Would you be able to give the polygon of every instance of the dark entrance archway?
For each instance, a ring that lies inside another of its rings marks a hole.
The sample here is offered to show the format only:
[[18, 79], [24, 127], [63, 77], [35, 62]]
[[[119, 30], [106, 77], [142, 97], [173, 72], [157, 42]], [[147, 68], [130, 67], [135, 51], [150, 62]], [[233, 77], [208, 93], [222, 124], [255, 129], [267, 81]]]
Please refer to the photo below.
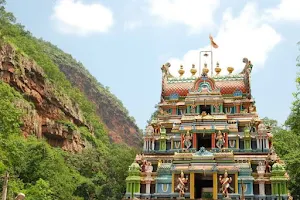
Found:
[[207, 150], [211, 149], [211, 136], [212, 135], [208, 134], [203, 135], [202, 133], [198, 133], [197, 136], [197, 152], [201, 147], [205, 147], [206, 151]]
[[195, 186], [194, 184], [195, 190], [195, 199], [201, 199], [199, 198], [206, 199], [212, 199], [213, 186], [213, 182], [212, 175], [205, 175], [201, 173], [202, 174], [199, 173], [195, 174]]

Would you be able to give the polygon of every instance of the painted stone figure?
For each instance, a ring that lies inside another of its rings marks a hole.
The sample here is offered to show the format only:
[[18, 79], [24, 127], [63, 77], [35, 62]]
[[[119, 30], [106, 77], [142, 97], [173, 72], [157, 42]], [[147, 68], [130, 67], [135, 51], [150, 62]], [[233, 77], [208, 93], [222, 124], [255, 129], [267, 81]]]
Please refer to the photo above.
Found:
[[191, 139], [192, 141], [192, 137], [190, 133], [189, 132], [189, 131], [185, 134], [184, 139], [184, 144], [186, 149], [189, 149], [190, 148], [192, 144]]
[[185, 191], [187, 190], [187, 186], [188, 178], [183, 176], [185, 175], [184, 174], [182, 170], [180, 176], [178, 179], [178, 183], [176, 189], [178, 192], [179, 190], [179, 197], [184, 197]]
[[232, 183], [232, 178], [227, 176], [229, 175], [228, 174], [226, 170], [225, 169], [224, 177], [222, 177], [222, 175], [219, 176], [219, 180], [221, 184], [221, 191], [223, 195], [225, 198], [229, 198], [229, 190], [228, 192], [229, 188], [232, 192], [233, 190], [233, 189], [230, 185], [231, 181]]
[[223, 135], [219, 129], [216, 139], [217, 140], [216, 144], [217, 148], [221, 149], [223, 146], [225, 142], [224, 136]]

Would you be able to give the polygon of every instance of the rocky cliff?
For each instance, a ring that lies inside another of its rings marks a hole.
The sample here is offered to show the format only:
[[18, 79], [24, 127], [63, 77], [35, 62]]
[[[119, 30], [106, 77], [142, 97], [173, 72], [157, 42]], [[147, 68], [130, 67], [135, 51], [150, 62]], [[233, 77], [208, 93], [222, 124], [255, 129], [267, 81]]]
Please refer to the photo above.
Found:
[[95, 105], [97, 114], [101, 118], [103, 123], [106, 127], [109, 133], [110, 138], [115, 142], [120, 143], [121, 142], [131, 145], [129, 146], [141, 147], [142, 142], [141, 137], [141, 133], [139, 129], [135, 123], [133, 117], [130, 117], [127, 109], [123, 106], [121, 101], [111, 93], [88, 72], [81, 63], [76, 61], [71, 55], [67, 54], [55, 46], [48, 42], [42, 41], [44, 40], [39, 40], [39, 43], [43, 46], [43, 50], [61, 70], [74, 87], [78, 88], [89, 100], [91, 102]]
[[25, 137], [32, 133], [40, 138], [45, 137], [50, 144], [54, 146], [58, 146], [66, 150], [76, 152], [81, 151], [84, 146], [79, 134], [70, 129], [63, 123], [60, 121], [68, 121], [79, 126], [88, 126], [85, 121], [77, 104], [73, 102], [66, 96], [59, 95], [58, 91], [56, 91], [46, 79], [43, 70], [32, 61], [27, 58], [16, 53], [14, 49], [9, 45], [4, 45], [0, 47], [0, 80], [4, 81], [24, 95], [28, 101], [33, 103], [33, 105], [20, 102], [14, 104], [26, 112], [23, 119], [22, 131]]
[[96, 85], [82, 72], [77, 68], [65, 65], [59, 65], [60, 69], [66, 76], [74, 86], [78, 87], [89, 99], [92, 102], [96, 105], [97, 113], [101, 118], [104, 123], [108, 129], [110, 138], [115, 142], [124, 142], [132, 146], [137, 146], [135, 147], [141, 146], [141, 135], [139, 134], [139, 130], [137, 126], [126, 116], [126, 114], [115, 106], [113, 101], [104, 94], [100, 92]]
[[[34, 134], [38, 137], [44, 137], [53, 146], [57, 146], [69, 151], [75, 152], [79, 152], [85, 147], [85, 143], [81, 136], [80, 132], [71, 125], [80, 127], [84, 126], [88, 129], [91, 135], [93, 135], [93, 127], [87, 121], [83, 115], [77, 103], [67, 95], [63, 93], [48, 80], [42, 68], [35, 63], [34, 61], [19, 53], [16, 53], [15, 49], [10, 45], [5, 44], [0, 46], [0, 79], [23, 94], [32, 104], [16, 103], [16, 105], [27, 112], [23, 120], [22, 130], [24, 135]], [[126, 115], [119, 107], [115, 106], [115, 102], [99, 90], [98, 86], [88, 77], [77, 68], [61, 63], [59, 65], [61, 70], [75, 87], [79, 88], [95, 106], [98, 115], [104, 124], [108, 131], [112, 141], [120, 143], [125, 143], [131, 146], [140, 147], [141, 139], [138, 127]]]

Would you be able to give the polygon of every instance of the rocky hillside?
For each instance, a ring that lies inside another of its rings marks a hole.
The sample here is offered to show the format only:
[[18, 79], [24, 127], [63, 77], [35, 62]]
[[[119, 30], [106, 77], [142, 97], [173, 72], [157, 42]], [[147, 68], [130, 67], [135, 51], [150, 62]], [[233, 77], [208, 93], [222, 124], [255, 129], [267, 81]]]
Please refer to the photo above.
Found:
[[[94, 200], [98, 199], [109, 200], [121, 199], [125, 192], [125, 181], [127, 174], [127, 168], [132, 162], [136, 152], [141, 146], [141, 135], [133, 119], [118, 99], [93, 78], [87, 70], [70, 56], [49, 43], [36, 38], [21, 25], [17, 24], [13, 14], [5, 11], [4, 0], [0, 0], [0, 153], [0, 176], [4, 177], [6, 173], [10, 174], [8, 189], [8, 199], [15, 199], [16, 194], [20, 192], [25, 193], [28, 200], [62, 200], [66, 199], [79, 200]], [[3, 178], [0, 182], [0, 189], [3, 185]]]
[[70, 82], [87, 96], [89, 100], [95, 104], [98, 114], [107, 128], [109, 132], [110, 138], [115, 142], [124, 142], [132, 146], [139, 147], [141, 146], [141, 135], [137, 133], [140, 132], [135, 122], [134, 118], [129, 116], [127, 109], [123, 106], [122, 102], [116, 97], [106, 88], [93, 77], [84, 67], [81, 63], [76, 61], [71, 55], [65, 53], [61, 50], [55, 46], [48, 42], [42, 41], [44, 40], [39, 40], [39, 42], [43, 48], [44, 52], [52, 59], [54, 63], [58, 65], [60, 69], [65, 75]]
[[[84, 145], [80, 140], [78, 134], [69, 132], [63, 129], [63, 123], [60, 121], [70, 122], [80, 126], [84, 125], [93, 133], [93, 127], [88, 124], [75, 100], [66, 94], [60, 94], [59, 90], [48, 81], [42, 67], [38, 66], [34, 61], [29, 59], [25, 56], [17, 55], [13, 47], [8, 45], [3, 45], [1, 49], [1, 63], [0, 68], [1, 74], [0, 79], [8, 83], [13, 87], [27, 96], [35, 105], [36, 109], [36, 113], [27, 119], [25, 121], [23, 129], [25, 135], [33, 133], [40, 137], [45, 136], [52, 146], [59, 146], [64, 149], [75, 150], [80, 150]], [[70, 55], [66, 54], [56, 47], [45, 41], [35, 39], [35, 44], [42, 49], [43, 53], [53, 65], [57, 65], [64, 74], [68, 81], [76, 88], [80, 90], [93, 105], [96, 109], [96, 113], [104, 127], [107, 130], [112, 141], [119, 143], [125, 143], [138, 149], [141, 145], [141, 135], [139, 130], [132, 117], [129, 117], [128, 112], [117, 98], [101, 85], [96, 80], [82, 65], [74, 60]]]

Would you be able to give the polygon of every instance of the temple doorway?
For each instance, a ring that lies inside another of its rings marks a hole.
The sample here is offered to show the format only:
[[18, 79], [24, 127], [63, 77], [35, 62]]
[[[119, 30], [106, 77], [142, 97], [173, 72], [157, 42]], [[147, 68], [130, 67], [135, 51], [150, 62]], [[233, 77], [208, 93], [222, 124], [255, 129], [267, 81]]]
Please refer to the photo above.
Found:
[[200, 106], [201, 114], [204, 110], [206, 113], [207, 114], [211, 114], [211, 106], [209, 105], [202, 105]]
[[199, 199], [201, 198], [203, 200], [211, 200], [213, 197], [213, 182], [212, 175], [205, 175], [201, 173], [202, 174], [198, 173], [200, 174], [195, 174], [195, 199]]
[[204, 134], [201, 133], [197, 134], [197, 152], [201, 147], [205, 147], [205, 149], [211, 149], [211, 135], [207, 134]]

